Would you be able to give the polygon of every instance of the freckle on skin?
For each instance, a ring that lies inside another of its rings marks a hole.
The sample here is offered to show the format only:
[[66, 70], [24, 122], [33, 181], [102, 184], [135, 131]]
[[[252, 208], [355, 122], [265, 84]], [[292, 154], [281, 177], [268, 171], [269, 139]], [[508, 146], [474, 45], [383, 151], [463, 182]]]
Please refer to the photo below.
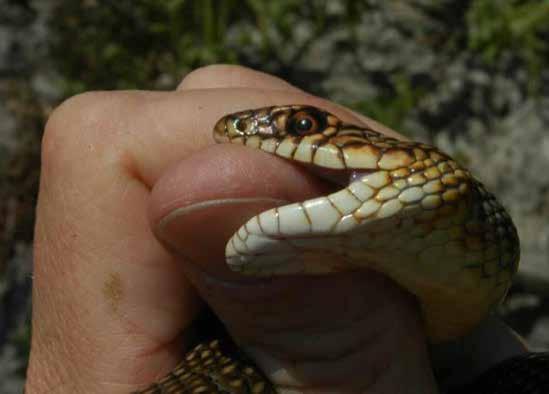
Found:
[[116, 273], [110, 273], [108, 280], [104, 284], [103, 289], [103, 293], [108, 303], [114, 312], [117, 312], [121, 299], [122, 301], [123, 293], [122, 281], [119, 273], [115, 272]]

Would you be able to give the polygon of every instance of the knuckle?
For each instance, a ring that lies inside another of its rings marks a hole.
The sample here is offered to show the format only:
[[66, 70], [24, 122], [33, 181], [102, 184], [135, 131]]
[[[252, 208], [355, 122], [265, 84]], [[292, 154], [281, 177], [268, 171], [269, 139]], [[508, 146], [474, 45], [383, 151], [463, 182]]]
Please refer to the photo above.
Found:
[[117, 100], [114, 93], [106, 92], [86, 92], [69, 98], [52, 111], [45, 125], [41, 148], [42, 158], [42, 167], [44, 171], [57, 168], [56, 163], [61, 162], [66, 163], [67, 160], [80, 154], [84, 144], [92, 139], [97, 139], [97, 133], [104, 129], [105, 117], [112, 116]]

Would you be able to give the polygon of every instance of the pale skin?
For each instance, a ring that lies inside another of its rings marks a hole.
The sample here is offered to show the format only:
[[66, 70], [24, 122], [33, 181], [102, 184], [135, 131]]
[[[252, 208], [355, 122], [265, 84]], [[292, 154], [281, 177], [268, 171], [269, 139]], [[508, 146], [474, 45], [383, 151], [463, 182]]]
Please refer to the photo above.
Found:
[[[270, 379], [293, 393], [437, 394], [428, 347], [414, 298], [380, 275], [372, 272], [339, 274], [335, 277], [301, 277], [258, 280], [230, 272], [224, 262], [224, 244], [236, 229], [250, 217], [268, 208], [326, 193], [330, 186], [299, 166], [265, 153], [232, 145], [213, 145], [212, 128], [216, 120], [225, 114], [249, 108], [296, 103], [319, 106], [348, 121], [368, 126], [398, 138], [395, 132], [349, 110], [300, 90], [277, 78], [238, 66], [211, 66], [189, 73], [174, 92], [91, 92], [71, 98], [54, 111], [47, 124], [42, 147], [42, 173], [37, 213], [33, 299], [33, 332], [26, 393], [127, 393], [161, 377], [176, 365], [189, 341], [183, 333], [207, 301]], [[500, 323], [488, 322], [466, 342], [478, 350], [477, 365], [461, 374], [473, 374], [504, 358], [525, 350], [518, 340]], [[450, 356], [442, 354], [436, 362], [451, 363], [457, 353], [450, 349]], [[314, 338], [314, 346], [307, 346], [303, 338]]]

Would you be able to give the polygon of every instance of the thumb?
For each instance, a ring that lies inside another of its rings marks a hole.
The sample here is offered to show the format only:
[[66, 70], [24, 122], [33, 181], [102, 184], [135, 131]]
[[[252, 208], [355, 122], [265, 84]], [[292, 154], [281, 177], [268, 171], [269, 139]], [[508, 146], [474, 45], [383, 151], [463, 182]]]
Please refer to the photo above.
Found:
[[314, 178], [300, 167], [262, 152], [231, 145], [221, 145], [212, 147], [190, 157], [164, 176], [155, 186], [152, 195], [151, 216], [156, 235], [183, 263], [186, 273], [200, 294], [222, 320], [231, 335], [278, 387], [300, 390], [313, 387], [320, 392], [330, 391], [345, 392], [380, 385], [387, 392], [397, 392], [390, 385], [406, 381], [423, 393], [431, 392], [428, 387], [434, 387], [425, 348], [421, 326], [413, 299], [385, 277], [373, 272], [350, 272], [326, 276], [279, 276], [268, 278], [256, 278], [231, 272], [225, 263], [224, 251], [226, 242], [237, 229], [251, 217], [270, 208], [328, 193], [331, 187]]

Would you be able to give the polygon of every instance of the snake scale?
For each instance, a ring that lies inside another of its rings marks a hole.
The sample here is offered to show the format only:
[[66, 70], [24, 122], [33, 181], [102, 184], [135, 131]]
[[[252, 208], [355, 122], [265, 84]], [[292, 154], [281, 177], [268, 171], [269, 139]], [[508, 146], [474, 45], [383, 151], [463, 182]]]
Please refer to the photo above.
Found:
[[[254, 109], [223, 116], [214, 127], [215, 141], [242, 144], [302, 164], [323, 177], [347, 177], [346, 185], [336, 193], [271, 209], [252, 218], [235, 233], [226, 245], [226, 261], [231, 269], [244, 275], [265, 276], [305, 274], [325, 274], [366, 268], [378, 271], [391, 278], [418, 298], [428, 339], [435, 343], [459, 337], [468, 332], [505, 297], [519, 262], [519, 239], [511, 218], [491, 193], [462, 166], [434, 146], [391, 138], [366, 127], [346, 123], [334, 115], [318, 108], [305, 105], [288, 105]], [[199, 344], [172, 372], [139, 393], [277, 393], [276, 389], [255, 365], [228, 340], [216, 340]], [[496, 366], [456, 393], [531, 394], [549, 392], [549, 355], [540, 353], [520, 356]]]

